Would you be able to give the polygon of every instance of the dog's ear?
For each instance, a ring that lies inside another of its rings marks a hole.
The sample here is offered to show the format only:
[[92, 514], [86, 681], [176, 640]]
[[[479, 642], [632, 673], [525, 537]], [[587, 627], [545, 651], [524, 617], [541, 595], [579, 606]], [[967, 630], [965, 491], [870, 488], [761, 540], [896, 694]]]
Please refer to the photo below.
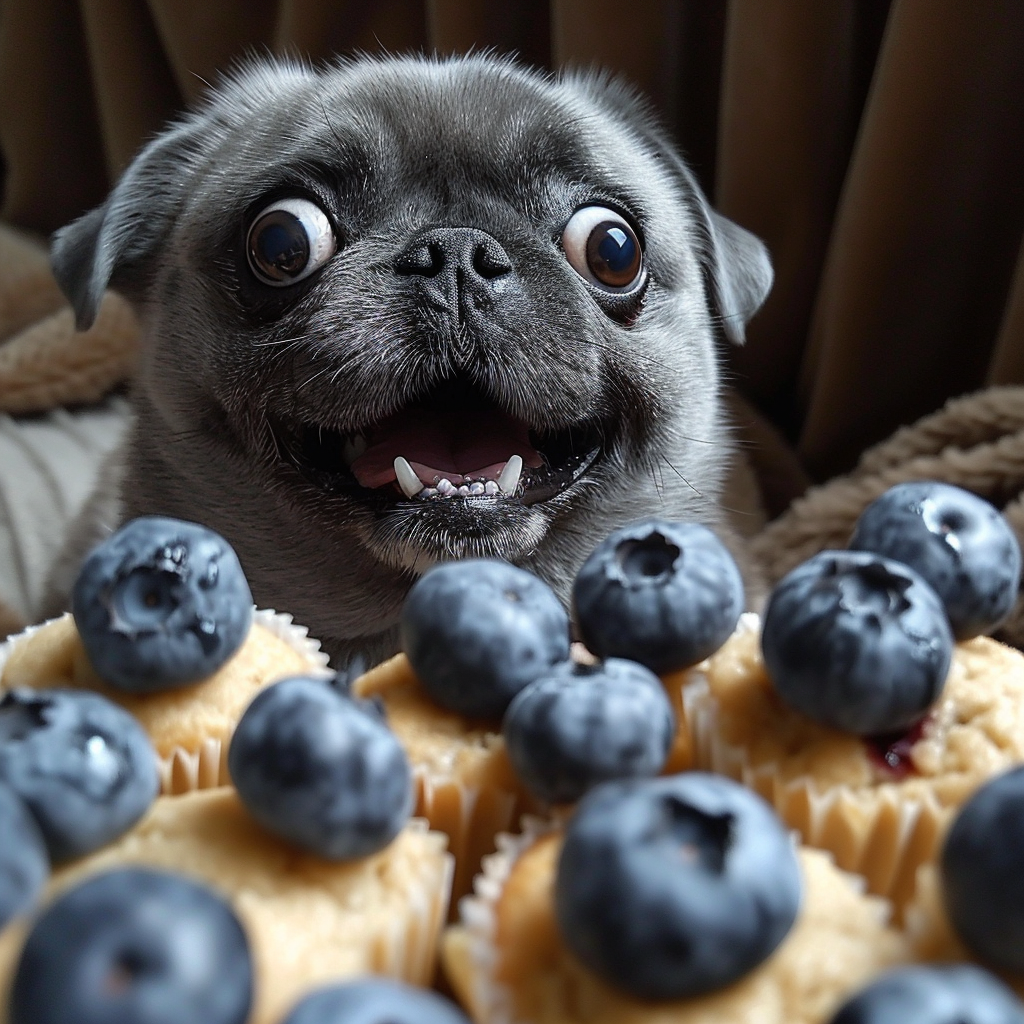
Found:
[[691, 207], [702, 235], [702, 263], [715, 313], [719, 317], [724, 335], [736, 345], [745, 341], [745, 325], [761, 306], [770, 291], [774, 276], [770, 256], [764, 243], [753, 234], [712, 209], [693, 172], [660, 126], [649, 104], [629, 84], [601, 73], [569, 71], [566, 78], [585, 91], [617, 116], [655, 155], [676, 179]]
[[710, 243], [705, 265], [724, 335], [734, 344], [742, 344], [745, 340], [745, 325], [763, 304], [772, 286], [774, 274], [769, 252], [763, 242], [752, 233], [712, 209], [697, 189], [708, 227]]
[[123, 289], [130, 297], [134, 287], [141, 282], [148, 257], [159, 247], [180, 207], [189, 175], [187, 169], [189, 150], [199, 124], [194, 121], [181, 124], [148, 144], [126, 170], [104, 203], [55, 233], [51, 240], [50, 254], [51, 266], [57, 281], [74, 310], [78, 330], [85, 331], [94, 322], [101, 299], [108, 285]]
[[757, 236], [714, 210], [709, 203], [692, 171], [669, 141], [655, 129], [647, 134], [647, 140], [682, 183], [703, 236], [702, 262], [715, 312], [719, 316], [723, 334], [733, 344], [742, 344], [745, 340], [745, 325], [762, 305], [772, 286], [774, 273], [768, 249]]

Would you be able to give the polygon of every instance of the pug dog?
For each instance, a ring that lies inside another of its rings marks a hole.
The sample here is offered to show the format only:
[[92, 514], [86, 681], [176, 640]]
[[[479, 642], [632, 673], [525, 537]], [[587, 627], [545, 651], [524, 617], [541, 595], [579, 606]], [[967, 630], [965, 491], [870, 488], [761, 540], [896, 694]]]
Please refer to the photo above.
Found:
[[456, 58], [364, 58], [315, 69], [296, 62], [258, 61], [235, 72], [194, 110], [143, 148], [102, 205], [55, 234], [51, 263], [83, 330], [92, 323], [105, 288], [115, 288], [134, 305], [143, 331], [143, 353], [133, 392], [134, 419], [122, 460], [110, 468], [72, 543], [83, 550], [102, 526], [147, 513], [203, 522], [225, 536], [238, 552], [258, 604], [291, 611], [340, 663], [356, 652], [373, 663], [396, 651], [402, 599], [420, 574], [437, 562], [472, 557], [507, 559], [541, 576], [568, 602], [573, 576], [598, 541], [627, 520], [653, 515], [720, 525], [720, 494], [734, 448], [722, 406], [718, 345], [738, 341], [772, 284], [771, 262], [761, 241], [712, 210], [689, 169], [638, 96], [609, 77], [585, 72], [550, 76], [489, 55]]

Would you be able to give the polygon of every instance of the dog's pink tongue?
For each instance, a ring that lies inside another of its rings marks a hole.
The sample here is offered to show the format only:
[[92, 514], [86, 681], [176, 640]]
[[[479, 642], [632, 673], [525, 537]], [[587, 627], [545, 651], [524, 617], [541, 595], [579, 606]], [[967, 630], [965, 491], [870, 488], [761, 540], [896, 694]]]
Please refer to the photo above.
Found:
[[409, 410], [396, 414], [375, 428], [367, 439], [368, 447], [350, 466], [360, 486], [375, 488], [395, 481], [394, 461], [399, 455], [406, 459], [426, 486], [432, 486], [439, 478], [446, 478], [456, 485], [470, 478], [496, 479], [507, 460], [516, 453], [521, 456], [526, 467], [537, 467], [543, 464], [542, 458], [530, 443], [526, 426], [496, 411], [469, 410], [438, 414]]

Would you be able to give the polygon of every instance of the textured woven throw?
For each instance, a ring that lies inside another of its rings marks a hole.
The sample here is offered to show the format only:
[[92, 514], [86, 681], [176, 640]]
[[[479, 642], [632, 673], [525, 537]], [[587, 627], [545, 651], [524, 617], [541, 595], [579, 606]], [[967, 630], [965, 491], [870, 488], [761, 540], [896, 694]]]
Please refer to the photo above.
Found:
[[[864, 507], [891, 486], [902, 481], [932, 479], [953, 483], [985, 498], [1001, 509], [1023, 546], [1024, 542], [1024, 387], [994, 387], [951, 401], [941, 410], [901, 430], [863, 454], [854, 472], [809, 490], [751, 540], [751, 552], [771, 584], [819, 550], [846, 547], [855, 522]], [[995, 636], [1017, 647], [1024, 647], [1024, 600], [1019, 595], [1014, 611]]]

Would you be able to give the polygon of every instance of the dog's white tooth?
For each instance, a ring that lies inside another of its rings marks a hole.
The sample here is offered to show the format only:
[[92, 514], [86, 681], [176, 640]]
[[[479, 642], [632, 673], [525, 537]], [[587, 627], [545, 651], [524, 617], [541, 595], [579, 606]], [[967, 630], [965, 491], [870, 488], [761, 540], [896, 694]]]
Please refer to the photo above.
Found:
[[455, 486], [446, 478], [442, 478], [436, 483], [436, 488], [439, 494], [443, 496], [448, 496], [456, 492]]
[[485, 486], [483, 482], [479, 481], [472, 481], [469, 485], [469, 495], [481, 495], [485, 493]]
[[413, 498], [424, 488], [424, 484], [418, 477], [407, 460], [401, 456], [397, 456], [394, 461], [394, 468], [397, 480], [404, 494], [409, 498]]
[[457, 492], [460, 496], [465, 497], [470, 495], [469, 485], [463, 484], [457, 488]]
[[487, 480], [484, 485], [484, 493], [487, 495], [494, 495], [498, 493], [500, 489], [495, 481], [491, 480]]
[[506, 495], [513, 494], [518, 485], [523, 466], [523, 461], [520, 455], [512, 455], [503, 468], [497, 480], [497, 487]]

